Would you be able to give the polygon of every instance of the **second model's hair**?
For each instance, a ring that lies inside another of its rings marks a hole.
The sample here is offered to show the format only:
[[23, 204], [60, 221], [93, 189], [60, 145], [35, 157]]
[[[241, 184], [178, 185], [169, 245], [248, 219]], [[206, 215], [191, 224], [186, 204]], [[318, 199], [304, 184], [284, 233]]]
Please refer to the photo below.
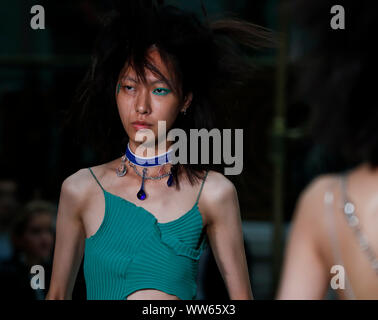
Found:
[[[91, 66], [79, 91], [79, 103], [75, 111], [80, 111], [79, 124], [85, 126], [84, 131], [93, 143], [94, 147], [107, 157], [112, 151], [124, 148], [128, 139], [121, 124], [116, 105], [115, 92], [121, 71], [127, 66], [131, 66], [140, 80], [145, 81], [145, 68], [154, 73], [157, 77], [165, 80], [182, 102], [189, 92], [193, 94], [193, 99], [185, 116], [179, 114], [172, 128], [180, 128], [189, 133], [189, 129], [205, 128], [209, 130], [215, 126], [212, 114], [217, 113], [216, 98], [226, 93], [235, 86], [242, 84], [253, 75], [254, 66], [246, 59], [242, 51], [243, 47], [251, 47], [256, 49], [267, 46], [275, 46], [271, 34], [267, 29], [234, 17], [201, 22], [195, 15], [170, 5], [158, 5], [153, 1], [120, 1], [116, 9], [104, 19], [103, 27], [96, 42]], [[164, 76], [148, 59], [148, 51], [152, 46], [156, 48], [175, 81], [169, 82]], [[190, 178], [209, 166], [188, 164], [176, 166], [178, 170], [184, 169]], [[174, 179], [178, 177], [175, 172]]]
[[375, 44], [371, 37], [371, 30], [375, 30], [377, 25], [377, 2], [371, 2], [367, 3], [351, 0], [340, 1], [345, 11], [345, 29], [332, 30], [329, 20], [334, 16], [329, 12], [332, 5], [327, 1], [309, 0], [305, 2], [297, 0], [293, 0], [290, 7], [293, 20], [302, 34], [306, 35], [302, 44], [304, 48], [311, 46], [304, 54], [299, 68], [297, 87], [298, 97], [307, 101], [312, 110], [311, 122], [313, 135], [317, 141], [327, 146], [329, 152], [341, 155], [351, 166], [365, 161], [374, 167], [378, 166], [378, 109], [376, 105], [376, 84], [375, 84], [377, 60], [375, 56]]

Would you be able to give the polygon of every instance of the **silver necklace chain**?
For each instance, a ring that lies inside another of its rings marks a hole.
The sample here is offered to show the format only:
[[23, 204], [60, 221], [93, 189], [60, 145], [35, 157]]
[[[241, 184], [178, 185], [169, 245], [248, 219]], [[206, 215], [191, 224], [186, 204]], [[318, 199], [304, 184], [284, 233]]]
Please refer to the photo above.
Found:
[[348, 199], [346, 191], [346, 175], [342, 175], [342, 187], [344, 198], [344, 216], [346, 217], [348, 224], [352, 229], [358, 240], [361, 250], [366, 253], [367, 257], [368, 257], [372, 267], [378, 276], [378, 258], [372, 250], [367, 238], [362, 232], [360, 225], [359, 220], [355, 213], [355, 207], [353, 203]]
[[[171, 170], [170, 172], [162, 174], [163, 175], [155, 176], [144, 176], [144, 179], [155, 180], [160, 180], [165, 177], [170, 175], [171, 174]], [[137, 175], [143, 178], [143, 174], [142, 174], [137, 170], [136, 165], [135, 165], [127, 159], [127, 160], [129, 164], [134, 170]], [[146, 172], [147, 172], [148, 169], [147, 168], [143, 168], [143, 171]]]

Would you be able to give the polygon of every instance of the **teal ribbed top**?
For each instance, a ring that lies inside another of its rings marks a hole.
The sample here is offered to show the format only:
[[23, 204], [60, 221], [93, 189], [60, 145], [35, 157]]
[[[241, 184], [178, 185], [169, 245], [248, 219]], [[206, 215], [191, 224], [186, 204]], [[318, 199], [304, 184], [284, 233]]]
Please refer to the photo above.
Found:
[[183, 300], [195, 299], [197, 290], [197, 281], [198, 264], [201, 254], [208, 244], [207, 236], [204, 231], [202, 217], [198, 207], [198, 202], [208, 171], [207, 171], [196, 200], [192, 208], [177, 219], [164, 223], [159, 223], [156, 217], [149, 211], [125, 199], [106, 191], [102, 186], [90, 168], [88, 168], [103, 191], [105, 202], [105, 212], [103, 220], [99, 228], [95, 234], [85, 240], [84, 263], [84, 272], [88, 300], [124, 300], [132, 292], [142, 289], [156, 289], [174, 295]]

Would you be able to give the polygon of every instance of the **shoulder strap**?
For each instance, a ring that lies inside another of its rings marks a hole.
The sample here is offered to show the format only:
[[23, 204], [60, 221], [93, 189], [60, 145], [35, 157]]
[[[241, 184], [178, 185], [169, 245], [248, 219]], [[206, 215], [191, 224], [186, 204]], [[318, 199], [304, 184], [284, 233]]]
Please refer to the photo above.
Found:
[[202, 190], [203, 186], [208, 174], [209, 170], [206, 170], [206, 172], [203, 179], [200, 189], [200, 190], [197, 197], [196, 203], [198, 203], [200, 195], [201, 195]]
[[344, 172], [340, 174], [340, 186], [342, 198], [342, 204], [346, 204], [344, 203], [346, 202], [348, 197], [347, 196], [347, 172]]
[[98, 180], [97, 178], [90, 167], [88, 168], [94, 178], [103, 191], [104, 191], [104, 189], [101, 184]]
[[[336, 227], [335, 214], [335, 205], [334, 198], [335, 198], [334, 194], [331, 190], [331, 186], [328, 186], [324, 196], [325, 213], [326, 217], [328, 233], [331, 241], [331, 245], [334, 259], [334, 263], [339, 265], [344, 266], [343, 261], [341, 255], [340, 248], [338, 240], [338, 235]], [[353, 290], [346, 272], [345, 274], [345, 292], [347, 299], [354, 299], [355, 297]], [[341, 186], [342, 197], [343, 199], [345, 188], [345, 175], [339, 175], [339, 182]]]
[[325, 192], [324, 197], [324, 201], [325, 209], [324, 211], [327, 223], [327, 228], [331, 243], [334, 261], [337, 264], [341, 265], [343, 264], [340, 255], [337, 238], [337, 230], [335, 225], [334, 208], [334, 194], [330, 189]]

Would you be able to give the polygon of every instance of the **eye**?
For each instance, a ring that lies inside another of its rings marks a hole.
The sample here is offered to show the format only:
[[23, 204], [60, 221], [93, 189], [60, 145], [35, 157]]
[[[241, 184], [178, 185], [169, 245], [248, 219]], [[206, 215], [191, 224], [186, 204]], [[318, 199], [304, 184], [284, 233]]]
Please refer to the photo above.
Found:
[[157, 88], [153, 90], [153, 93], [156, 95], [161, 95], [159, 96], [166, 95], [171, 92], [171, 90], [164, 88]]
[[134, 87], [127, 85], [122, 86], [127, 90], [125, 91], [130, 91], [134, 89]]

